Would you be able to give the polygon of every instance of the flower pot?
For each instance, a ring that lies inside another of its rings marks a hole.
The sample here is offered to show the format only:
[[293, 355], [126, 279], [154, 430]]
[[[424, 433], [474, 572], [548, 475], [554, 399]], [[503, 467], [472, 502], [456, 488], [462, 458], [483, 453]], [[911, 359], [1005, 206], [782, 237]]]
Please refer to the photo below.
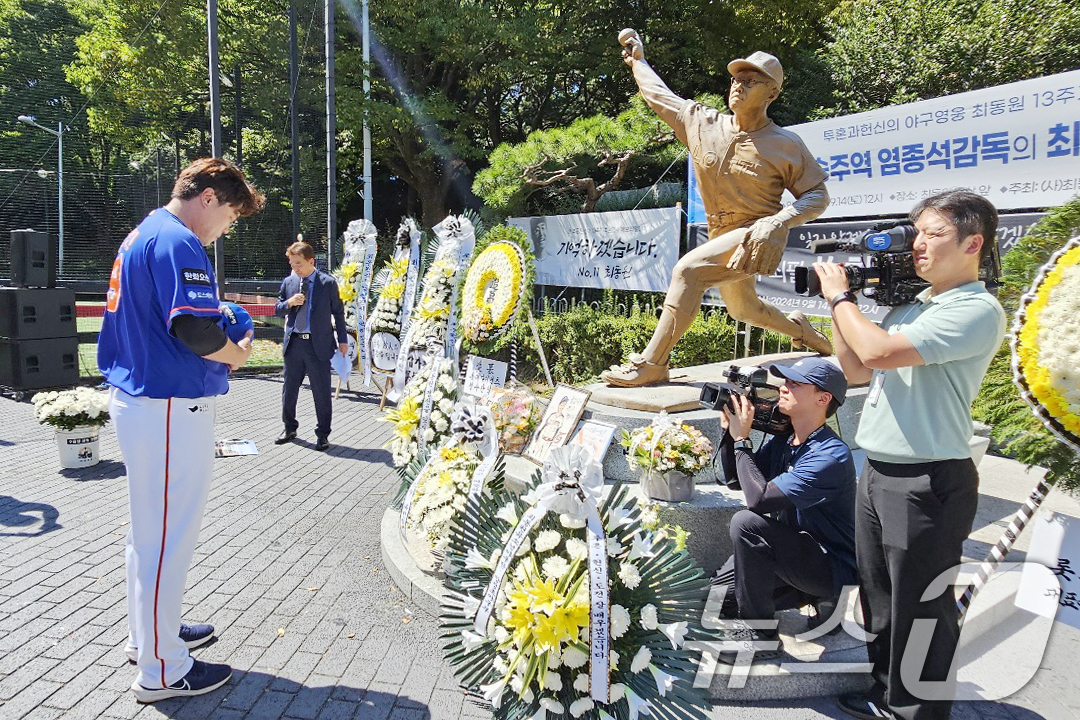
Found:
[[641, 480], [642, 489], [647, 498], [669, 502], [681, 502], [690, 500], [693, 494], [694, 486], [693, 477], [675, 470], [664, 473], [659, 473], [655, 471], [646, 469], [643, 473]]
[[70, 430], [56, 430], [56, 438], [61, 468], [79, 468], [91, 466], [96, 464], [100, 461], [99, 448], [99, 426], [80, 426]]

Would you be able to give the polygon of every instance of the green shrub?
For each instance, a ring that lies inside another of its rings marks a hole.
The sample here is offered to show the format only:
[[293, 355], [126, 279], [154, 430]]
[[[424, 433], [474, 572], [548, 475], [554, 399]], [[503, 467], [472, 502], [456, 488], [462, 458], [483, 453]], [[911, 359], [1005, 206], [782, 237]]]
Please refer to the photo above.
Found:
[[[581, 303], [565, 313], [546, 313], [537, 318], [537, 327], [553, 378], [557, 382], [580, 384], [595, 381], [602, 372], [612, 365], [622, 363], [629, 354], [643, 351], [651, 338], [657, 322], [657, 307], [633, 302], [627, 312], [619, 307], [615, 294], [607, 293], [597, 306]], [[671, 362], [674, 368], [722, 361], [734, 358], [735, 342], [735, 323], [722, 311], [717, 310], [698, 316], [673, 351]], [[518, 377], [523, 380], [544, 380], [544, 374], [527, 324], [515, 329], [513, 337], [518, 343]], [[504, 341], [492, 357], [504, 360], [509, 358], [508, 341]]]

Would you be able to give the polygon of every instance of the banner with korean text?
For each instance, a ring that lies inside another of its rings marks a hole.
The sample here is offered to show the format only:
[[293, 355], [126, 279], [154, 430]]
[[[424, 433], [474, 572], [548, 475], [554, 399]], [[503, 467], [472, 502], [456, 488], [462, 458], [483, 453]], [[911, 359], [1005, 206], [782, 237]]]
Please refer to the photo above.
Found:
[[[947, 189], [966, 187], [985, 196], [1000, 210], [1057, 207], [1080, 193], [1080, 70], [788, 127], [799, 136], [829, 174], [830, 206], [820, 218], [859, 217], [906, 213], [920, 199]], [[695, 187], [690, 190], [689, 223], [706, 222]]]
[[665, 292], [668, 286], [672, 270], [679, 256], [680, 213], [678, 208], [652, 209], [519, 218], [509, 218], [508, 224], [521, 228], [530, 238], [536, 262], [536, 283], [577, 287]]

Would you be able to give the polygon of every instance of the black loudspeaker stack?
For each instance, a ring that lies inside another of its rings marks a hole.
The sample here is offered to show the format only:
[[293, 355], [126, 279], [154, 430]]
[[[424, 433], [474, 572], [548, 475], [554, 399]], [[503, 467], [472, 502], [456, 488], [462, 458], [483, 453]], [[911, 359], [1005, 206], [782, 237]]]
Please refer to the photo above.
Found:
[[74, 290], [56, 286], [57, 242], [46, 234], [30, 230], [11, 231], [11, 275], [13, 287], [0, 287], [0, 386], [20, 391], [75, 385], [79, 378], [78, 345]]

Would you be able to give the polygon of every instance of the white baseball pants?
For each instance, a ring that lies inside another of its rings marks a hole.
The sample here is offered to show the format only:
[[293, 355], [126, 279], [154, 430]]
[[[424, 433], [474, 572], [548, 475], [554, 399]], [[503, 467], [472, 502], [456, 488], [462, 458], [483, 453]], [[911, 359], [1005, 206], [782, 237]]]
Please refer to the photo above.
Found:
[[216, 397], [159, 399], [133, 396], [114, 388], [111, 394], [110, 411], [126, 467], [129, 490], [130, 523], [126, 546], [127, 589], [130, 644], [138, 649], [138, 683], [147, 688], [162, 688], [181, 680], [194, 664], [184, 643], [179, 638], [184, 586], [200, 530], [213, 471]]

